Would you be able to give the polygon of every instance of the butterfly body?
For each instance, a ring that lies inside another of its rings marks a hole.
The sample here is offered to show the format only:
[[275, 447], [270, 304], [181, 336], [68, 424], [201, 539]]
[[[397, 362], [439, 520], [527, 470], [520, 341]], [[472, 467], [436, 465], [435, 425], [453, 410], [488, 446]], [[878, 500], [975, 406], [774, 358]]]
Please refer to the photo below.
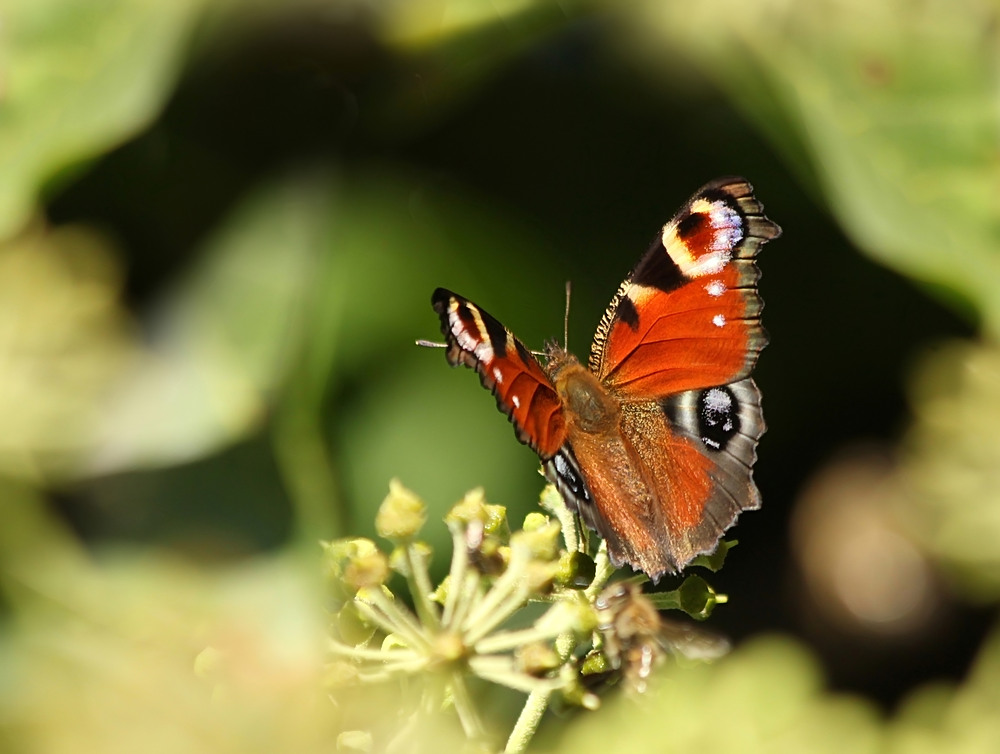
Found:
[[449, 363], [473, 367], [514, 425], [518, 438], [539, 453], [545, 472], [571, 506], [606, 540], [614, 564], [626, 563], [656, 579], [679, 570], [699, 554], [712, 551], [740, 511], [759, 507], [760, 497], [750, 475], [757, 442], [764, 430], [759, 391], [748, 375], [767, 340], [758, 320], [762, 305], [755, 286], [759, 275], [753, 259], [763, 242], [781, 233], [764, 215], [746, 180], [732, 178], [715, 181], [702, 188], [667, 225], [613, 298], [597, 330], [587, 366], [558, 345], [549, 345], [542, 364], [497, 320], [469, 300], [440, 288], [431, 297], [447, 341]]

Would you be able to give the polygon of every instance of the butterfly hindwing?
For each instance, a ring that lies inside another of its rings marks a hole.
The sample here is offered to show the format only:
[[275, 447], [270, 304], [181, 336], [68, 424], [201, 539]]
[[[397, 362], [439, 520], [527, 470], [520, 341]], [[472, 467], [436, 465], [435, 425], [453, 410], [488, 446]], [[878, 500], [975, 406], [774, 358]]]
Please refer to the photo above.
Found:
[[740, 511], [759, 507], [759, 496], [750, 474], [757, 442], [764, 429], [757, 388], [749, 378], [729, 386], [682, 393], [662, 401], [620, 402], [620, 417], [613, 431], [597, 434], [582, 430], [571, 417], [567, 425], [567, 443], [544, 469], [566, 499], [605, 540], [613, 563], [618, 567], [626, 563], [658, 580], [662, 575], [680, 570], [697, 555], [713, 551], [722, 532], [731, 527]]
[[432, 296], [432, 305], [440, 317], [442, 330], [448, 346], [447, 357], [452, 366], [463, 364], [477, 371], [483, 385], [493, 393], [502, 412], [506, 414], [514, 425], [518, 439], [536, 451], [543, 461], [551, 458], [565, 442], [565, 427], [560, 399], [541, 366], [520, 341], [496, 319], [467, 299], [439, 287]]
[[[733, 525], [741, 511], [760, 508], [760, 497], [750, 471], [756, 459], [756, 446], [765, 429], [759, 391], [752, 379], [747, 378], [728, 385], [689, 391], [668, 397], [658, 404], [666, 418], [666, 430], [657, 438], [643, 428], [624, 421], [623, 434], [633, 442], [640, 456], [650, 459], [651, 477], [664, 511], [670, 536], [664, 549], [677, 570], [698, 555], [713, 551], [722, 533]], [[662, 463], [655, 460], [663, 454], [664, 448], [670, 449], [666, 474], [658, 473]], [[680, 486], [686, 494], [677, 494]]]

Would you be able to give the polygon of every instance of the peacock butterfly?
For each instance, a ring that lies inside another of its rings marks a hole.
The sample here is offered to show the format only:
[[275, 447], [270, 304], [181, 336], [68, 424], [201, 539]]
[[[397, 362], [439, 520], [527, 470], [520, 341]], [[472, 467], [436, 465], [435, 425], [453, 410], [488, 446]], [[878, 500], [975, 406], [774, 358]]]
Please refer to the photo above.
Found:
[[626, 563], [655, 580], [682, 569], [699, 554], [711, 552], [741, 511], [760, 507], [760, 496], [751, 476], [758, 441], [765, 429], [759, 390], [749, 375], [768, 339], [759, 321], [762, 303], [757, 291], [759, 272], [753, 260], [764, 242], [780, 236], [780, 228], [766, 217], [747, 180], [727, 176], [704, 185], [667, 224], [612, 299], [598, 327], [587, 367], [557, 343], [547, 343], [543, 364], [495, 318], [469, 300], [439, 287], [431, 301], [440, 318], [450, 364], [473, 367], [514, 426], [518, 439], [539, 454], [546, 475], [583, 519], [604, 538], [615, 567]]

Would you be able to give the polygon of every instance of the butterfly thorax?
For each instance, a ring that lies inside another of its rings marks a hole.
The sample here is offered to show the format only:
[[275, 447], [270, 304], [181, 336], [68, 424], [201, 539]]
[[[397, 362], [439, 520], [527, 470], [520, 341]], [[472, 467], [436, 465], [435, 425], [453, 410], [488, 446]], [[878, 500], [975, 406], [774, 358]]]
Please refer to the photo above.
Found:
[[551, 344], [547, 348], [547, 360], [545, 369], [567, 411], [567, 418], [579, 429], [590, 434], [603, 434], [616, 429], [619, 423], [619, 401], [607, 391], [594, 374], [581, 364], [575, 356], [557, 345]]

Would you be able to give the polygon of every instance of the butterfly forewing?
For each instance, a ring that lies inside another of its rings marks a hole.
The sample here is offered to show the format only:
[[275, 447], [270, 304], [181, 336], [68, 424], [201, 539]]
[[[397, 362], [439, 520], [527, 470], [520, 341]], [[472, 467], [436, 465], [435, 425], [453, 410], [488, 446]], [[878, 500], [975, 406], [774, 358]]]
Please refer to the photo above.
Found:
[[565, 427], [560, 399], [539, 363], [516, 337], [493, 317], [470, 301], [443, 288], [437, 288], [432, 297], [432, 305], [440, 317], [442, 330], [448, 346], [447, 357], [452, 366], [463, 364], [477, 371], [483, 385], [493, 393], [502, 412], [506, 414], [514, 425], [518, 439], [536, 451], [543, 460], [549, 460], [565, 443]]
[[590, 368], [609, 388], [627, 393], [630, 397], [655, 399], [673, 393], [732, 382], [748, 375], [767, 340], [759, 320], [762, 304], [755, 288], [759, 273], [753, 260], [763, 242], [777, 236], [780, 229], [765, 217], [747, 181], [728, 178], [715, 181], [702, 188], [667, 225], [628, 278], [623, 282], [602, 319], [591, 351]]

